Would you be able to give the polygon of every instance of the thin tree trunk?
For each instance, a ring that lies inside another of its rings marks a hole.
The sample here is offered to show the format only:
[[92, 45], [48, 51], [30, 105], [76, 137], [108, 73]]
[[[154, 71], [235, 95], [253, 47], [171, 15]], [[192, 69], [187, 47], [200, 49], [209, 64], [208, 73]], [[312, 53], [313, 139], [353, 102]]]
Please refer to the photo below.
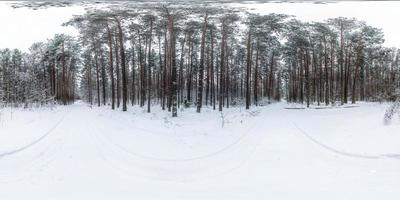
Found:
[[204, 18], [204, 22], [203, 26], [201, 42], [200, 59], [199, 75], [198, 82], [198, 86], [197, 105], [197, 112], [199, 113], [201, 112], [202, 102], [203, 88], [204, 70], [204, 53], [205, 43], [205, 39], [207, 28], [207, 20], [208, 14], [206, 14]]
[[115, 89], [114, 76], [113, 59], [113, 53], [112, 42], [112, 38], [111, 31], [108, 25], [107, 26], [107, 35], [108, 39], [109, 53], [110, 69], [111, 83], [111, 106], [114, 111], [115, 108]]
[[249, 29], [247, 41], [247, 54], [246, 77], [246, 83], [245, 81], [246, 87], [246, 109], [249, 109], [250, 107], [250, 84], [251, 60], [252, 57], [251, 52], [251, 30]]
[[220, 62], [220, 78], [219, 82], [220, 87], [219, 92], [219, 111], [222, 111], [223, 103], [224, 86], [224, 69], [225, 51], [225, 42], [226, 38], [225, 27], [225, 23], [223, 20], [222, 25], [222, 35], [221, 44], [220, 49], [221, 47]]
[[148, 51], [147, 69], [148, 71], [147, 76], [148, 74], [147, 81], [147, 99], [148, 103], [147, 108], [147, 112], [150, 113], [151, 95], [151, 72], [152, 74], [151, 67], [151, 50], [152, 36], [153, 22], [151, 19], [150, 24], [150, 29]]
[[116, 19], [117, 23], [118, 31], [118, 37], [120, 45], [121, 64], [122, 82], [122, 108], [123, 106], [122, 111], [127, 111], [127, 86], [126, 67], [125, 52], [124, 45], [122, 28], [120, 23], [119, 19]]

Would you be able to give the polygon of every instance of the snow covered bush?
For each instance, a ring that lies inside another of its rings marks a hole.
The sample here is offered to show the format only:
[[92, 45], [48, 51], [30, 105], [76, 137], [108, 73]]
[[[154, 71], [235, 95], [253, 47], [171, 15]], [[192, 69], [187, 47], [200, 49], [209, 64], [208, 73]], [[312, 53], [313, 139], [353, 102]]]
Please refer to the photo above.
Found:
[[397, 113], [399, 116], [400, 118], [400, 90], [397, 90], [394, 95], [395, 97], [396, 95], [395, 102], [386, 110], [384, 118], [384, 122], [385, 124], [389, 124], [395, 114]]

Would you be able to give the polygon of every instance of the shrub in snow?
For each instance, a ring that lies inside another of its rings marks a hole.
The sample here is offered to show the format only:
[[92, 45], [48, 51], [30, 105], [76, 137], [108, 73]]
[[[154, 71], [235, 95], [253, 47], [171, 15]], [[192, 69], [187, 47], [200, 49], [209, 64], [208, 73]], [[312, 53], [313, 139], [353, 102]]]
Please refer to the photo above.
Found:
[[394, 103], [386, 110], [384, 118], [384, 122], [385, 124], [389, 124], [395, 114], [398, 113], [400, 118], [400, 101], [397, 101]]
[[192, 104], [192, 102], [190, 101], [185, 97], [184, 96], [184, 100], [183, 104], [185, 108], [189, 108]]
[[384, 118], [384, 122], [385, 124], [389, 124], [395, 114], [397, 113], [399, 116], [400, 118], [400, 90], [397, 90], [395, 94], [396, 98], [396, 101], [386, 110]]

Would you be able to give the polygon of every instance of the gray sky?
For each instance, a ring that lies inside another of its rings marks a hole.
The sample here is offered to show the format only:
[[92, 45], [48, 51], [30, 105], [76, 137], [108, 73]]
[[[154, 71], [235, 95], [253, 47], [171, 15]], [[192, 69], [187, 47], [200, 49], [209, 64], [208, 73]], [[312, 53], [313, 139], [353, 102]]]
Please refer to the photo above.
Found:
[[[385, 35], [385, 46], [392, 47], [400, 47], [400, 30], [399, 26], [400, 14], [400, 1], [347, 1], [349, 2], [342, 1], [340, 2], [323, 4], [307, 3], [276, 3], [254, 4], [246, 4], [246, 7], [250, 9], [251, 12], [258, 13], [282, 13], [294, 15], [299, 19], [303, 21], [321, 21], [339, 16], [348, 17], [354, 17], [360, 20], [367, 22], [367, 24], [378, 28], [382, 28]], [[233, 4], [233, 6], [244, 6], [239, 4]]]
[[[283, 13], [297, 16], [298, 19], [305, 21], [322, 21], [328, 18], [341, 16], [348, 17], [353, 17], [362, 20], [375, 27], [382, 28], [385, 34], [385, 45], [389, 47], [393, 46], [400, 47], [400, 29], [397, 20], [400, 20], [400, 2], [394, 1], [370, 1], [366, 2], [343, 2], [323, 4], [307, 3], [282, 3], [246, 4], [229, 4], [230, 6], [239, 7], [244, 6], [248, 8], [253, 12], [265, 14], [270, 13]], [[33, 42], [44, 41], [52, 36], [56, 33], [64, 33], [76, 35], [77, 31], [71, 27], [63, 27], [60, 25], [74, 15], [84, 13], [84, 8], [80, 6], [76, 6], [59, 8], [52, 8], [35, 10], [24, 8], [14, 9], [10, 7], [10, 2], [1, 1], [0, 4], [0, 23], [1, 27], [0, 48], [19, 48], [26, 51]]]
[[64, 27], [60, 25], [75, 14], [83, 14], [85, 10], [81, 7], [52, 8], [35, 10], [23, 8], [14, 9], [10, 7], [10, 2], [0, 2], [0, 24], [1, 28], [0, 37], [0, 48], [20, 48], [26, 52], [33, 42], [45, 41], [46, 39], [50, 38], [57, 33], [64, 33], [74, 35], [78, 33], [73, 27]]

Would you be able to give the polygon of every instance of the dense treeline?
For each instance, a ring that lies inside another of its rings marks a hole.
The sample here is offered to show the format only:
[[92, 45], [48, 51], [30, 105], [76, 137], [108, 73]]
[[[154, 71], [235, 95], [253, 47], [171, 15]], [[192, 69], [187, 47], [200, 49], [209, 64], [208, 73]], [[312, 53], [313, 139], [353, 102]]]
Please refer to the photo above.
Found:
[[29, 52], [24, 53], [17, 49], [13, 50], [7, 49], [0, 50], [0, 103], [12, 106], [22, 106], [26, 107], [34, 105], [39, 106], [45, 104], [52, 103], [56, 101], [65, 105], [73, 102], [76, 97], [77, 73], [80, 61], [79, 43], [73, 38], [69, 36], [61, 34], [62, 35], [55, 35], [53, 39], [49, 40], [45, 43], [35, 43], [30, 47]]
[[91, 104], [102, 105], [110, 105], [112, 109], [119, 108], [126, 112], [128, 104], [144, 107], [150, 112], [152, 106], [157, 105], [172, 112], [172, 116], [177, 116], [177, 107], [196, 106], [199, 113], [204, 105], [221, 110], [233, 105], [244, 105], [247, 109], [251, 106], [284, 99], [290, 102], [325, 104], [342, 104], [359, 101], [393, 100], [395, 91], [400, 86], [399, 49], [382, 47], [384, 36], [382, 31], [355, 19], [338, 17], [321, 22], [305, 23], [283, 14], [258, 15], [221, 8], [184, 8], [159, 6], [136, 9], [128, 8], [121, 10], [95, 10], [81, 16], [76, 16], [64, 25], [73, 25], [80, 30], [80, 35], [78, 40], [61, 34], [44, 44], [40, 43], [34, 44], [27, 55], [19, 51], [1, 50], [0, 94], [4, 102], [11, 103], [44, 102], [53, 99], [65, 105], [79, 96]]

